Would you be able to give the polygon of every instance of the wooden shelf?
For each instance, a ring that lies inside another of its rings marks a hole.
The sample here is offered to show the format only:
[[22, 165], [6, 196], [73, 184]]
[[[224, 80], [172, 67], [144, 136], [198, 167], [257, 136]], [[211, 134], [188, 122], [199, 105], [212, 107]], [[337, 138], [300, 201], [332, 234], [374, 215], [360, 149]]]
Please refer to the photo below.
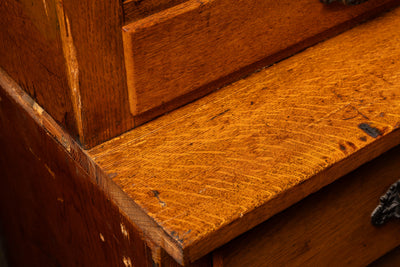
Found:
[[[180, 263], [194, 261], [326, 185], [400, 143], [400, 45], [400, 8], [364, 24], [222, 89], [212, 94], [88, 151], [93, 159], [148, 216], [148, 220], [131, 218], [145, 233]], [[160, 229], [154, 229], [154, 222]]]
[[[233, 262], [239, 264], [229, 248], [239, 249], [244, 256], [248, 251], [236, 240], [253, 240], [265, 229], [273, 231], [274, 222], [285, 222], [285, 216], [296, 215], [296, 208], [286, 209], [317, 191], [320, 196], [330, 196], [322, 200], [338, 199], [345, 204], [351, 202], [353, 193], [360, 199], [373, 195], [367, 205], [375, 205], [377, 195], [396, 179], [400, 169], [396, 166], [385, 173], [384, 179], [369, 179], [385, 167], [381, 164], [371, 164], [347, 181], [345, 177], [323, 191], [319, 190], [358, 167], [400, 144], [400, 7], [371, 21], [315, 46], [161, 117], [87, 151], [69, 134], [2, 69], [0, 69], [0, 168], [2, 172], [0, 192], [0, 211], [11, 246], [12, 259], [20, 265], [50, 265], [61, 260], [67, 265], [101, 265], [150, 266], [157, 261], [175, 266], [179, 263], [189, 265], [197, 260], [196, 266], [219, 266]], [[378, 251], [366, 260], [372, 261], [400, 243], [395, 225], [380, 231], [364, 220], [367, 207], [354, 220], [358, 230], [368, 223], [368, 234], [385, 243], [385, 247], [364, 246], [363, 251]], [[301, 230], [313, 221], [311, 204], [322, 199], [318, 197], [298, 203], [307, 214], [295, 236], [303, 237]], [[393, 165], [398, 157], [398, 149], [388, 154], [379, 161]], [[320, 221], [329, 221], [336, 213], [335, 205], [330, 207]], [[332, 223], [330, 228], [312, 227], [319, 235], [334, 230], [337, 224]], [[363, 236], [358, 234], [357, 244], [363, 243]], [[255, 258], [263, 250], [250, 252]], [[21, 250], [30, 255], [21, 259]], [[260, 248], [256, 241], [248, 246]], [[374, 185], [383, 180], [378, 190]], [[339, 195], [340, 189], [349, 185], [344, 191]], [[268, 236], [263, 236], [259, 241], [267, 240]], [[287, 230], [279, 228], [284, 236]], [[354, 230], [351, 224], [346, 229]]]

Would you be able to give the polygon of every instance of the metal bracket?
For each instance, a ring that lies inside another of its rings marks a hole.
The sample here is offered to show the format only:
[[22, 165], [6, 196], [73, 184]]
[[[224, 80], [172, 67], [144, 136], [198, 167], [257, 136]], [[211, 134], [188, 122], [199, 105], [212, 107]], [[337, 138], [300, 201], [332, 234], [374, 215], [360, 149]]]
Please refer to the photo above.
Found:
[[329, 4], [334, 2], [339, 1], [346, 5], [357, 5], [367, 1], [368, 0], [321, 0], [319, 1], [325, 4]]
[[375, 226], [379, 226], [385, 224], [389, 219], [394, 218], [400, 218], [400, 180], [393, 184], [392, 184], [388, 190], [384, 195], [380, 197], [380, 203], [371, 214], [371, 223]]

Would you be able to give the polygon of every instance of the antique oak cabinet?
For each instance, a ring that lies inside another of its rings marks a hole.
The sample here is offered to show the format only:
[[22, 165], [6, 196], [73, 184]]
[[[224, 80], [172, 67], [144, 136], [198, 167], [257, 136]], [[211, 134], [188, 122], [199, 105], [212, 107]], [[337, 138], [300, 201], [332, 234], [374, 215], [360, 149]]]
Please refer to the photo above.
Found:
[[236, 0], [84, 0], [1, 0], [0, 7], [0, 228], [10, 266], [364, 266], [393, 266], [399, 259], [400, 225], [397, 219], [400, 199], [396, 181], [400, 180], [400, 10], [398, 0], [370, 0], [357, 5], [346, 5], [338, 1], [328, 4], [315, 0]]

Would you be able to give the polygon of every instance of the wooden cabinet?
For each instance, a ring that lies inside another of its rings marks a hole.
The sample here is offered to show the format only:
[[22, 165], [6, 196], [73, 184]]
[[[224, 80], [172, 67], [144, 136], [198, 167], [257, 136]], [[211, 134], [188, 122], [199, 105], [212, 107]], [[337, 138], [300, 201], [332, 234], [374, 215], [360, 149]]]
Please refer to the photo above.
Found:
[[[46, 3], [43, 15], [49, 14], [48, 28], [55, 17], [58, 24], [52, 47], [43, 34], [50, 38], [51, 32], [35, 32], [31, 47], [44, 54], [52, 50], [53, 59], [29, 58], [25, 62], [28, 67], [40, 62], [41, 67], [30, 72], [22, 67], [23, 60], [10, 61], [15, 55], [8, 54], [0, 60], [0, 199], [0, 215], [11, 264], [38, 266], [227, 266], [335, 265], [365, 266], [400, 245], [400, 227], [396, 219], [379, 228], [371, 225], [370, 214], [391, 184], [400, 179], [400, 46], [400, 8], [396, 9], [236, 82], [106, 142], [101, 142], [126, 130], [125, 120], [147, 121], [131, 115], [125, 65], [127, 59], [122, 34], [134, 35], [128, 26], [144, 22], [143, 35], [149, 28], [148, 22], [166, 12], [195, 2], [148, 2], [150, 16], [132, 15], [128, 20], [119, 4], [108, 2], [93, 4], [83, 0], [73, 7], [71, 0]], [[36, 3], [7, 1], [0, 8], [14, 11], [0, 18], [0, 22], [16, 20], [21, 28], [40, 13]], [[25, 39], [7, 29], [1, 31], [4, 47], [13, 52], [12, 41]], [[359, 18], [375, 13], [374, 5], [390, 6], [395, 1], [372, 1], [356, 10], [368, 9]], [[77, 128], [70, 128], [53, 109], [72, 111]], [[70, 104], [55, 106], [52, 97], [62, 91]], [[201, 8], [215, 8], [224, 1], [207, 1], [193, 9], [196, 15]], [[64, 58], [66, 66], [61, 75], [54, 75], [50, 69], [35, 80], [36, 76], [50, 66], [62, 68]], [[102, 9], [107, 10], [110, 21], [93, 19]], [[89, 138], [83, 144], [78, 141], [75, 130]], [[120, 36], [112, 42], [105, 42], [118, 30]], [[31, 56], [36, 53], [23, 47], [22, 55]], [[143, 1], [126, 1], [122, 5], [140, 5]], [[167, 21], [154, 20], [154, 30]], [[329, 7], [330, 12], [344, 10], [337, 5]], [[117, 16], [120, 21], [113, 26], [107, 24]], [[339, 29], [329, 24], [331, 34]], [[35, 82], [54, 78], [48, 84]], [[166, 40], [154, 40], [155, 47]], [[118, 121], [120, 128], [108, 127]], [[58, 85], [53, 91], [43, 89]], [[164, 4], [171, 8], [159, 11]], [[167, 59], [173, 61], [172, 53]]]
[[211, 1], [155, 0], [138, 1], [134, 0], [97, 2], [93, 0], [89, 1], [65, 0], [24, 1], [4, 0], [1, 6], [0, 66], [36, 101], [59, 123], [87, 149], [119, 135], [152, 119], [185, 104], [263, 67], [293, 54], [328, 37], [336, 34], [397, 5], [398, 0], [371, 0], [359, 6], [346, 6], [336, 3], [326, 6], [316, 0], [282, 1], [262, 0], [240, 1], [215, 0]]

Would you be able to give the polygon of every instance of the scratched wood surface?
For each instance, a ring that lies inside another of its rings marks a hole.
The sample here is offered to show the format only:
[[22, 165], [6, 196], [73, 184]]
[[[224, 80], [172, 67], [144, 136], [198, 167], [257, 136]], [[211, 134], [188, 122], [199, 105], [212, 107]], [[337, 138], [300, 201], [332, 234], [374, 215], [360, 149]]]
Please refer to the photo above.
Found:
[[381, 227], [376, 227], [371, 224], [371, 213], [379, 203], [379, 199], [388, 189], [392, 184], [400, 179], [400, 145], [393, 149], [322, 189], [251, 230], [214, 252], [214, 267], [271, 266], [353, 266], [366, 266], [400, 244], [400, 224], [395, 218]]
[[[152, 242], [163, 240], [164, 246], [169, 238], [159, 226], [110, 179], [93, 161], [72, 136], [63, 130], [46, 111], [25, 92], [5, 71], [0, 68], [0, 168], [1, 172], [0, 203], [0, 218], [2, 231], [7, 240], [7, 253], [12, 264], [18, 266], [51, 266], [55, 265], [70, 266], [95, 264], [97, 266], [155, 266], [179, 266], [162, 248]], [[187, 266], [210, 266], [212, 258], [210, 254]], [[129, 219], [133, 217], [140, 227]], [[148, 233], [147, 228], [153, 231]]]
[[278, 1], [274, 0], [218, 0], [204, 1], [192, 0], [134, 22], [123, 27], [123, 36], [125, 60], [130, 106], [137, 123], [167, 111], [173, 103], [180, 102], [181, 105], [193, 100], [194, 92], [205, 94], [257, 69], [275, 62], [311, 45], [348, 28], [382, 11], [399, 4], [399, 1], [387, 0], [371, 0], [361, 5], [353, 6], [346, 6], [338, 2], [330, 5], [324, 5], [317, 0]]
[[51, 114], [55, 120], [66, 128], [72, 136], [79, 136], [66, 73], [62, 43], [60, 36], [60, 31], [57, 25], [56, 5], [53, 0], [45, 0], [41, 1], [27, 0], [16, 1], [12, 0], [2, 0], [0, 6], [0, 65], [24, 90]]
[[222, 89], [212, 94], [88, 151], [93, 158], [105, 172], [175, 240], [175, 246], [165, 246], [162, 240], [157, 241], [178, 261], [184, 262], [195, 260], [347, 173], [399, 143], [400, 113], [400, 9], [396, 9], [380, 18], [359, 26], [338, 36]]
[[121, 211], [120, 207], [105, 194], [101, 179], [89, 172], [81, 161], [77, 160], [77, 145], [41, 107], [19, 88], [15, 87], [0, 69], [0, 221], [0, 225], [4, 240], [9, 266], [117, 266], [126, 267], [139, 266], [148, 267], [153, 266], [150, 249], [146, 246], [141, 233]]

